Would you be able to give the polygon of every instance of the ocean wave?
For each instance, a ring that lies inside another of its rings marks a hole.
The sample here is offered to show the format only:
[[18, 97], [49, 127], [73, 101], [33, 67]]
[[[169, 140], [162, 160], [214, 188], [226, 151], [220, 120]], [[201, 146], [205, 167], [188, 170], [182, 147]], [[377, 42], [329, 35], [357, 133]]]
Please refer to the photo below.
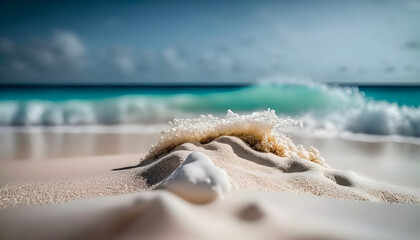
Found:
[[314, 130], [322, 129], [329, 131], [340, 132], [344, 131], [377, 135], [395, 135], [415, 137], [420, 137], [420, 107], [402, 106], [384, 101], [376, 101], [367, 97], [356, 88], [333, 87], [325, 85], [312, 83], [308, 84], [290, 84], [262, 85], [252, 86], [229, 91], [217, 92], [165, 94], [160, 95], [152, 94], [146, 94], [116, 97], [105, 99], [90, 99], [80, 100], [72, 99], [57, 101], [39, 100], [35, 99], [27, 100], [0, 100], [0, 126], [60, 126], [105, 125], [164, 123], [174, 118], [183, 118], [196, 117], [202, 114], [210, 114], [221, 116], [229, 109], [242, 113], [249, 113], [270, 108], [275, 110], [280, 117], [289, 116], [303, 120], [305, 129]]
[[309, 113], [303, 114], [301, 118], [305, 123], [307, 129], [313, 130], [317, 130], [321, 129], [336, 133], [346, 131], [354, 133], [358, 133], [387, 136], [388, 135], [396, 135], [410, 137], [420, 137], [420, 109], [414, 107], [400, 106], [386, 102], [381, 102], [369, 100], [365, 100], [360, 104], [353, 106], [344, 106], [341, 109], [321, 115], [314, 113]]

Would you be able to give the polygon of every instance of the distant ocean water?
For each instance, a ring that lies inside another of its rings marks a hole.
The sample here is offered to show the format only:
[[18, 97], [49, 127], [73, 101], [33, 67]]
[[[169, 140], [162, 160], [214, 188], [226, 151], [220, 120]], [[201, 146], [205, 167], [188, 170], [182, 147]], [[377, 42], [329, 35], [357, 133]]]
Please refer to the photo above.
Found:
[[269, 108], [274, 109], [279, 116], [289, 116], [303, 120], [305, 127], [312, 129], [323, 129], [329, 131], [345, 131], [378, 135], [395, 135], [420, 137], [420, 87], [349, 87], [331, 86], [313, 83], [297, 84], [284, 83], [248, 86], [212, 87], [203, 88], [197, 87], [150, 87], [146, 88], [137, 86], [115, 87], [96, 86], [92, 87], [0, 87], [0, 125], [7, 126], [43, 126], [140, 124], [161, 123], [166, 122], [176, 117], [189, 117], [205, 114], [224, 115], [228, 109], [241, 113], [248, 113]]

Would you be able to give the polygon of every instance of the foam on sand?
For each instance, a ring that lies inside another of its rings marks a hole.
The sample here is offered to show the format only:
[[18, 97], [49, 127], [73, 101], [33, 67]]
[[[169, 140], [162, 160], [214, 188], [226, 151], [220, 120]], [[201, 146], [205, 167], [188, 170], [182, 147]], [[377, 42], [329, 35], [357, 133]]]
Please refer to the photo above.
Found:
[[[137, 168], [121, 171], [109, 171], [113, 169], [135, 165], [138, 161], [138, 155], [116, 156], [74, 159], [68, 161], [16, 162], [9, 166], [3, 165], [0, 180], [0, 208], [5, 208], [24, 205], [34, 205], [63, 202], [81, 198], [104, 196], [156, 189], [172, 174], [176, 180], [174, 186], [181, 189], [178, 185], [183, 178], [174, 173], [193, 151], [206, 154], [214, 165], [197, 162], [185, 163], [179, 172], [187, 173], [195, 181], [204, 182], [195, 185], [188, 178], [188, 194], [183, 193], [179, 196], [193, 196], [192, 192], [201, 190], [196, 185], [200, 185], [211, 196], [216, 196], [207, 187], [220, 186], [222, 190], [228, 180], [233, 190], [267, 191], [301, 193], [345, 199], [383, 202], [420, 203], [420, 190], [392, 186], [365, 179], [352, 172], [336, 170], [328, 167], [315, 149], [307, 150], [294, 144], [285, 134], [288, 127], [301, 125], [295, 120], [278, 118], [272, 110], [248, 115], [240, 115], [229, 112], [225, 119], [207, 116], [196, 119], [182, 120], [171, 129], [165, 132], [159, 142]], [[223, 169], [229, 177], [229, 179], [214, 177], [215, 181], [208, 185], [204, 185], [206, 177], [224, 174], [213, 174], [213, 166]], [[376, 167], [373, 163], [368, 167]], [[347, 152], [343, 151], [343, 158]]]
[[223, 198], [226, 193], [230, 190], [230, 186], [226, 172], [215, 166], [208, 157], [208, 156], [201, 152], [193, 151], [184, 161], [172, 174], [161, 183], [160, 188], [166, 189], [191, 202], [196, 203], [207, 203], [219, 198]]
[[[187, 156], [192, 152], [199, 152], [204, 153], [203, 159], [209, 157], [214, 164], [224, 170], [229, 177], [229, 181], [233, 189], [303, 193], [309, 193], [320, 196], [326, 196], [344, 199], [384, 202], [420, 203], [420, 194], [418, 190], [392, 186], [363, 178], [350, 171], [343, 171], [331, 169], [320, 156], [317, 150], [313, 148], [306, 150], [301, 146], [297, 146], [284, 133], [287, 128], [293, 126], [301, 126], [301, 122], [277, 117], [272, 110], [245, 115], [239, 115], [229, 111], [225, 119], [209, 116], [205, 116], [195, 119], [177, 120], [173, 123], [174, 127], [163, 132], [158, 144], [152, 147], [148, 155], [140, 164], [140, 175], [150, 187], [155, 188], [161, 185], [166, 185], [169, 179], [178, 178], [182, 180], [173, 182], [187, 182], [189, 186], [184, 189], [178, 185], [176, 189], [183, 189], [184, 193], [177, 194], [191, 196], [195, 190], [197, 197], [202, 189], [195, 184], [185, 180], [188, 176], [178, 177], [185, 173], [182, 166], [176, 170], [181, 165], [187, 166], [191, 161]], [[208, 177], [201, 168], [191, 168], [187, 175], [194, 176], [192, 181], [202, 181]], [[210, 201], [210, 197], [205, 200]]]
[[[42, 186], [30, 186], [23, 195], [21, 185], [15, 183], [0, 189], [0, 203], [19, 205], [23, 199], [32, 200], [39, 196], [40, 203], [47, 203], [51, 197], [62, 198], [66, 201], [78, 198], [80, 193], [84, 199], [63, 204], [22, 208], [13, 208], [0, 211], [0, 239], [61, 239], [65, 238], [86, 239], [170, 239], [414, 239], [418, 239], [419, 206], [405, 204], [389, 204], [339, 200], [343, 199], [393, 203], [420, 203], [420, 190], [393, 186], [365, 179], [352, 172], [335, 170], [327, 166], [315, 149], [307, 150], [294, 144], [282, 131], [291, 126], [300, 126], [299, 122], [288, 119], [280, 119], [271, 111], [242, 116], [229, 112], [225, 120], [209, 116], [181, 121], [163, 135], [159, 142], [137, 168], [126, 171], [108, 171], [116, 163], [121, 164], [122, 158], [110, 157], [108, 166], [102, 157], [88, 166], [79, 164], [91, 161], [60, 163], [61, 172], [54, 168], [38, 172], [43, 177], [48, 179], [42, 182]], [[77, 179], [77, 190], [65, 193], [57, 191], [59, 188], [66, 192], [66, 185], [59, 185], [54, 177], [63, 178], [63, 173], [67, 174], [70, 181]], [[129, 157], [124, 164], [133, 164], [138, 159]], [[144, 190], [154, 190], [160, 188], [167, 189], [162, 191], [137, 192]], [[118, 192], [109, 191], [112, 183]], [[137, 193], [114, 196], [109, 195], [133, 192]], [[89, 190], [97, 191], [92, 194], [84, 194]], [[25, 180], [32, 183], [33, 177]], [[37, 172], [34, 168], [30, 168], [30, 172]], [[89, 198], [96, 196], [107, 196], [100, 198]], [[104, 177], [108, 177], [110, 181], [104, 181]], [[95, 180], [91, 175], [96, 172]]]
[[327, 165], [319, 155], [318, 151], [312, 147], [307, 150], [300, 145], [296, 146], [289, 137], [285, 135], [285, 131], [293, 127], [302, 128], [302, 122], [288, 118], [284, 119], [277, 116], [274, 110], [269, 110], [262, 112], [255, 112], [249, 115], [239, 115], [229, 110], [225, 118], [220, 118], [210, 115], [206, 116], [202, 115], [200, 118], [184, 119], [176, 119], [170, 123], [173, 127], [162, 132], [162, 135], [157, 144], [152, 147], [149, 153], [145, 158], [148, 159], [154, 159], [164, 154], [168, 153], [176, 147], [184, 143], [191, 142], [197, 142], [203, 144], [208, 143], [221, 136], [234, 136], [244, 141], [252, 148], [261, 152], [269, 152], [282, 157], [298, 157], [320, 164], [327, 168]]

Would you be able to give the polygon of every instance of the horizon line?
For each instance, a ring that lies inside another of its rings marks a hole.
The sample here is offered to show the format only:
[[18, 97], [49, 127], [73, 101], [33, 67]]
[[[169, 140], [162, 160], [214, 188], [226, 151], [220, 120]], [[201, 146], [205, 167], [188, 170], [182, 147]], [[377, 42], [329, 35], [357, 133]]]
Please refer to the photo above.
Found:
[[[265, 82], [227, 82], [223, 83], [219, 82], [215, 83], [207, 82], [200, 83], [194, 82], [156, 82], [152, 83], [148, 82], [118, 82], [120, 83], [112, 82], [87, 82], [83, 83], [79, 82], [73, 83], [60, 83], [56, 82], [52, 83], [44, 82], [25, 82], [15, 83], [9, 82], [1, 83], [0, 81], [0, 87], [18, 88], [33, 87], [104, 87], [139, 87], [152, 88], [157, 87], [178, 88], [183, 87], [187, 88], [202, 87], [244, 87], [260, 85], [294, 84], [290, 82]], [[390, 82], [321, 82], [314, 82], [317, 83], [333, 86], [348, 87], [354, 86], [363, 87], [420, 87], [420, 82], [404, 82], [400, 83]]]

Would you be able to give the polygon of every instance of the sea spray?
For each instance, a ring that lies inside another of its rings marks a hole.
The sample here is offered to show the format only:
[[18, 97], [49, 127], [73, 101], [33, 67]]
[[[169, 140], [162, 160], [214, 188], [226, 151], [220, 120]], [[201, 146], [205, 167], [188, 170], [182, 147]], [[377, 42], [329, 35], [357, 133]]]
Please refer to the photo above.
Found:
[[176, 119], [169, 124], [173, 127], [162, 132], [157, 144], [152, 146], [148, 154], [144, 159], [154, 159], [164, 154], [168, 153], [181, 144], [189, 142], [198, 142], [202, 144], [208, 143], [221, 136], [232, 136], [240, 138], [255, 150], [263, 152], [269, 152], [282, 157], [300, 157], [327, 167], [327, 165], [314, 147], [310, 147], [307, 151], [302, 145], [295, 145], [289, 137], [284, 132], [290, 128], [302, 128], [302, 122], [288, 118], [282, 118], [276, 115], [274, 110], [269, 110], [261, 112], [256, 112], [246, 115], [241, 115], [228, 110], [225, 119], [210, 115], [205, 116], [203, 115], [198, 118], [182, 119]]

